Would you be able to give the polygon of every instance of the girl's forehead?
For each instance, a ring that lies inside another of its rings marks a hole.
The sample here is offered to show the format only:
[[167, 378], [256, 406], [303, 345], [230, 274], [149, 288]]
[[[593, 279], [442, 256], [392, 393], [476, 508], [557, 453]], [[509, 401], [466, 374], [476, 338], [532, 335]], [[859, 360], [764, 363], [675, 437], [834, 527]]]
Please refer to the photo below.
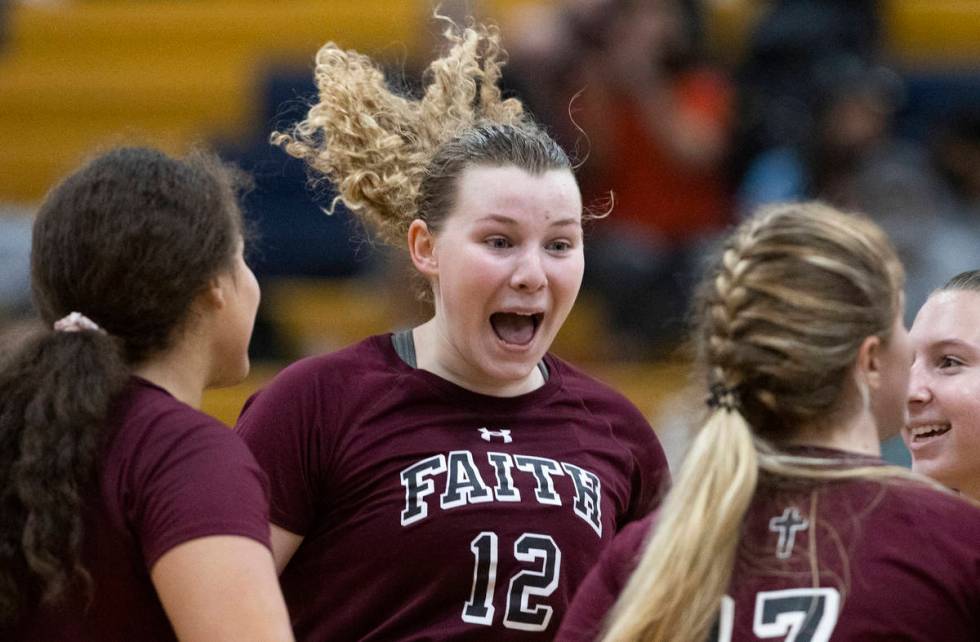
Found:
[[548, 170], [534, 174], [514, 166], [490, 167], [469, 167], [463, 172], [458, 185], [456, 214], [481, 216], [491, 213], [501, 214], [514, 213], [533, 214], [547, 218], [581, 218], [581, 197], [577, 183], [571, 171], [566, 169]]
[[949, 290], [939, 292], [929, 297], [918, 313], [912, 327], [912, 336], [922, 340], [945, 340], [956, 339], [980, 344], [980, 292], [969, 290]]

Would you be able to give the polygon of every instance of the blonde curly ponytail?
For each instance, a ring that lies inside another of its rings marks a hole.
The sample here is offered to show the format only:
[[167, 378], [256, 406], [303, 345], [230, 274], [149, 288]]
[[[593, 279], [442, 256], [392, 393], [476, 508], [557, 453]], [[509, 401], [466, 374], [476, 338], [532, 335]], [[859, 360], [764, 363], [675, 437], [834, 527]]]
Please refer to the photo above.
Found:
[[[425, 91], [419, 100], [399, 96], [388, 88], [382, 71], [370, 58], [328, 42], [317, 54], [315, 76], [320, 100], [290, 132], [275, 132], [270, 139], [292, 156], [302, 159], [336, 186], [339, 197], [350, 210], [374, 228], [384, 242], [403, 247], [410, 222], [418, 216], [437, 228], [447, 211], [432, 211], [433, 206], [450, 207], [455, 180], [466, 165], [477, 163], [512, 163], [524, 168], [521, 152], [508, 159], [466, 141], [473, 132], [483, 129], [483, 140], [488, 132], [523, 143], [531, 142], [546, 149], [545, 169], [570, 166], [564, 152], [525, 117], [519, 100], [503, 98], [498, 85], [505, 56], [496, 27], [477, 24], [462, 28], [445, 17], [448, 24], [444, 34], [449, 46], [448, 53], [432, 62], [425, 73]], [[452, 173], [447, 180], [426, 188], [434, 166], [441, 168], [436, 174]]]

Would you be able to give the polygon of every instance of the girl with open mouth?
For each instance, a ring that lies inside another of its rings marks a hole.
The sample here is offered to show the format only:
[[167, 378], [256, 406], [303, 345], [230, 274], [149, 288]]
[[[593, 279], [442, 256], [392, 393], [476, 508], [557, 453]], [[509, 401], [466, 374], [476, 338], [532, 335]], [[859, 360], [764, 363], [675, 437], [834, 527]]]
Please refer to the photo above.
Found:
[[581, 196], [565, 152], [524, 114], [518, 100], [502, 98], [497, 83], [503, 61], [497, 31], [480, 25], [461, 29], [451, 24], [446, 31], [450, 50], [430, 65], [422, 99], [403, 98], [390, 91], [379, 68], [367, 57], [326, 44], [316, 58], [320, 100], [291, 132], [274, 135], [274, 141], [330, 180], [349, 209], [370, 224], [384, 242], [407, 250], [434, 313], [419, 327], [367, 339], [339, 352], [303, 360], [284, 371], [246, 406], [237, 428], [272, 479], [272, 543], [298, 640], [423, 639], [511, 640], [552, 638], [577, 586], [615, 533], [650, 510], [668, 477], [662, 448], [642, 414], [623, 397], [547, 352], [576, 300], [584, 270]]

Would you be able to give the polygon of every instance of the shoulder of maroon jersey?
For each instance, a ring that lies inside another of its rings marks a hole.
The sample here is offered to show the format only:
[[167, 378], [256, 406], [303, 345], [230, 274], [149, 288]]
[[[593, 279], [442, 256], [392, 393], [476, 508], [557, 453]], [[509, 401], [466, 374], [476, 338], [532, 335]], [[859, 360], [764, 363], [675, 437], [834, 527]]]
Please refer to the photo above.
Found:
[[545, 360], [551, 372], [561, 377], [561, 383], [567, 390], [578, 393], [585, 397], [592, 398], [606, 398], [632, 405], [624, 396], [609, 385], [589, 374], [579, 368], [555, 355], [548, 353]]
[[[891, 510], [901, 512], [908, 516], [911, 522], [929, 530], [940, 528], [947, 531], [950, 524], [955, 524], [954, 529], [968, 529], [980, 538], [980, 506], [953, 492], [947, 492], [930, 486], [924, 483], [917, 483], [902, 480], [890, 483], [885, 501]], [[955, 531], [957, 538], [965, 534], [963, 530]]]
[[256, 407], [273, 408], [284, 403], [291, 407], [318, 408], [340, 422], [339, 411], [351, 412], [357, 405], [356, 400], [369, 399], [389, 383], [384, 379], [403, 374], [402, 367], [406, 368], [391, 345], [391, 334], [372, 336], [335, 352], [303, 358], [287, 366], [245, 401], [236, 428], [245, 434], [249, 431], [247, 418]]
[[643, 424], [648, 424], [647, 419], [633, 403], [621, 393], [612, 387], [564, 360], [550, 353], [546, 356], [546, 362], [552, 372], [556, 371], [561, 378], [561, 384], [566, 391], [580, 398], [585, 405], [592, 411], [606, 415], [617, 414], [627, 416], [632, 420], [642, 420]]
[[119, 407], [120, 412], [116, 417], [116, 430], [125, 430], [127, 434], [126, 441], [135, 441], [143, 444], [150, 443], [182, 442], [188, 438], [216, 439], [219, 443], [224, 441], [239, 442], [238, 438], [226, 425], [215, 418], [174, 398], [167, 392], [155, 386], [145, 385], [132, 387], [126, 403]]
[[384, 341], [390, 342], [390, 334], [372, 336], [352, 345], [330, 353], [302, 358], [289, 365], [277, 374], [275, 379], [291, 381], [295, 383], [321, 381], [325, 378], [347, 381], [353, 376], [397, 367], [397, 356], [392, 347], [390, 351], [385, 350]]
[[659, 509], [641, 518], [628, 523], [617, 532], [613, 541], [609, 547], [602, 555], [605, 564], [610, 568], [605, 569], [614, 576], [618, 577], [623, 586], [635, 569], [657, 522]]
[[226, 426], [215, 418], [177, 399], [169, 392], [155, 384], [134, 378], [125, 394], [126, 399], [119, 409], [123, 411], [123, 418], [135, 421], [156, 421], [173, 419], [182, 424], [206, 424], [224, 428]]
[[652, 512], [641, 518], [627, 524], [617, 533], [616, 538], [617, 545], [624, 549], [638, 552], [642, 550], [658, 519], [660, 509], [658, 508]]
[[[960, 549], [963, 543], [980, 541], [980, 509], [962, 496], [936, 488], [930, 485], [902, 478], [883, 479], [861, 478], [830, 484], [828, 499], [835, 496], [831, 501], [863, 514], [874, 523], [886, 524], [891, 540], [915, 542], [932, 547]], [[977, 553], [980, 558], [980, 548]]]

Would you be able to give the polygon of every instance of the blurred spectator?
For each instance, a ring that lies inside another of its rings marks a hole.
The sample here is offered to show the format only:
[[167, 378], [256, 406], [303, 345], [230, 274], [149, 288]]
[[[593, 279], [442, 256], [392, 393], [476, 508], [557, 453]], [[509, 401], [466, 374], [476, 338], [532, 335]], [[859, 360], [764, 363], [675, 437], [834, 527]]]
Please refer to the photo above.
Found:
[[814, 62], [808, 77], [814, 88], [806, 110], [808, 115], [807, 135], [767, 149], [750, 161], [738, 193], [739, 211], [744, 215], [762, 204], [779, 201], [821, 198], [842, 207], [855, 207], [857, 198], [855, 184], [858, 175], [870, 159], [880, 158], [885, 150], [893, 146], [892, 118], [900, 96], [900, 81], [896, 75], [883, 67], [871, 65], [856, 57], [841, 55]]
[[[898, 74], [878, 64], [879, 3], [874, 0], [782, 0], [775, 2], [751, 34], [746, 60], [739, 73], [739, 128], [732, 163], [733, 175], [740, 177], [736, 207], [743, 217], [761, 204], [778, 201], [820, 198], [840, 207], [861, 211], [876, 219], [891, 236], [907, 269], [907, 321], [911, 319], [931, 289], [959, 271], [976, 267], [980, 250], [980, 218], [970, 214], [969, 197], [956, 185], [964, 185], [959, 173], [941, 159], [953, 160], [959, 147], [938, 146], [935, 156], [942, 171], [938, 172], [923, 144], [896, 136], [895, 116], [907, 92]], [[945, 129], [944, 140], [968, 140], [968, 126], [961, 130]], [[942, 173], [952, 181], [953, 190], [946, 189]]]
[[942, 257], [941, 238], [946, 232], [945, 202], [941, 180], [930, 164], [925, 150], [917, 145], [894, 141], [871, 152], [856, 172], [853, 185], [853, 198], [848, 201], [851, 208], [865, 213], [879, 222], [891, 238], [904, 264], [906, 272], [906, 322], [910, 324], [917, 310], [933, 289], [959, 270], [946, 274], [944, 264], [949, 265]]
[[[818, 198], [843, 208], [860, 211], [875, 219], [889, 234], [906, 267], [906, 319], [909, 323], [930, 291], [952, 275], [980, 265], [980, 222], [978, 192], [971, 192], [971, 163], [980, 159], [970, 157], [971, 124], [967, 115], [945, 128], [934, 153], [935, 163], [931, 161], [927, 149], [915, 141], [899, 139], [894, 133], [893, 117], [902, 93], [898, 76], [882, 67], [864, 63], [853, 57], [826, 60], [815, 76], [821, 92], [814, 97], [813, 126], [810, 136], [803, 144], [778, 147], [760, 154], [750, 165], [738, 193], [739, 209], [743, 215], [768, 202]], [[980, 150], [980, 139], [973, 138], [976, 149]]]
[[935, 135], [933, 147], [935, 161], [950, 189], [951, 205], [956, 214], [976, 225], [980, 220], [980, 107], [962, 108], [948, 120]]
[[930, 292], [955, 274], [980, 267], [980, 108], [973, 106], [958, 110], [941, 124], [933, 136], [931, 145], [933, 162], [943, 182], [943, 205], [937, 218], [937, 224], [928, 236], [919, 235], [917, 242], [924, 247], [928, 258], [922, 270], [920, 291], [909, 297], [914, 313]]
[[539, 117], [551, 123], [559, 140], [586, 158], [579, 175], [586, 201], [601, 211], [611, 192], [612, 216], [596, 226], [587, 243], [586, 287], [605, 297], [610, 306], [612, 326], [620, 343], [617, 356], [641, 358], [655, 356], [673, 345], [682, 329], [692, 277], [692, 267], [699, 245], [726, 225], [731, 211], [721, 164], [727, 152], [732, 90], [725, 75], [702, 56], [700, 15], [697, 2], [677, 0], [578, 0], [528, 17], [515, 31], [512, 48], [515, 87], [527, 98]]
[[801, 144], [810, 137], [814, 123], [813, 109], [819, 104], [824, 88], [814, 81], [820, 70], [839, 66], [827, 61], [852, 59], [865, 63], [878, 57], [880, 21], [877, 0], [776, 0], [768, 3], [768, 7], [748, 37], [746, 56], [737, 72], [738, 100], [735, 139], [729, 165], [734, 178], [740, 180], [749, 163], [760, 153], [768, 149]]

